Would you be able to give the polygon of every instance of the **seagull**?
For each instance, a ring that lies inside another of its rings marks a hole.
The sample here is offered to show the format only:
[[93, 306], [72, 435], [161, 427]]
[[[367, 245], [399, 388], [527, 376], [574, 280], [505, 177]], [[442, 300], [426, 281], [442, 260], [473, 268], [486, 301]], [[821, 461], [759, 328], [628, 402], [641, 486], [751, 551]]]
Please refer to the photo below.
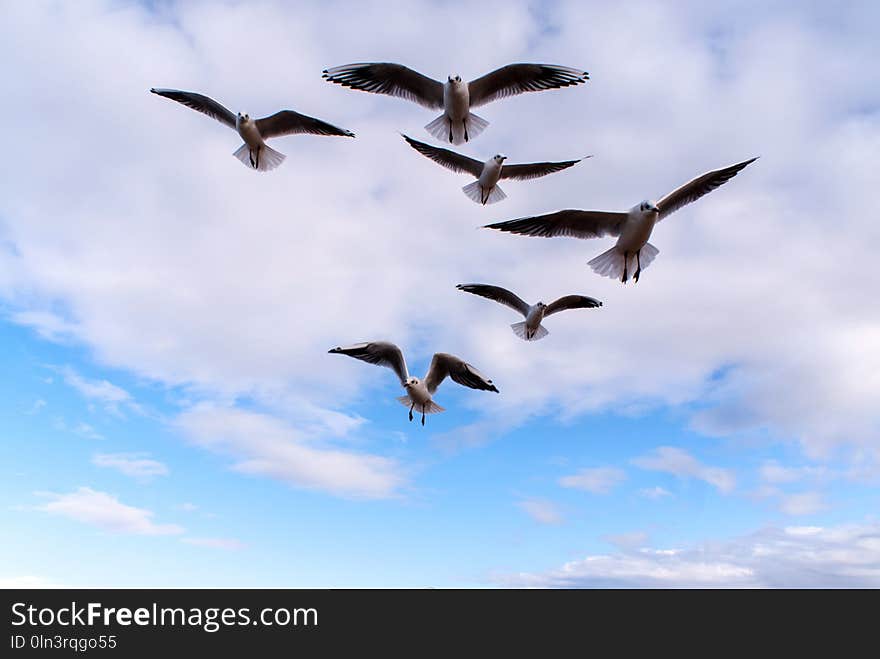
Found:
[[245, 165], [259, 171], [270, 171], [280, 165], [286, 159], [284, 155], [265, 144], [265, 139], [286, 135], [305, 133], [320, 135], [354, 137], [354, 133], [309, 116], [290, 110], [284, 110], [260, 119], [251, 119], [248, 114], [234, 114], [219, 103], [204, 95], [192, 92], [168, 89], [152, 88], [151, 92], [178, 102], [217, 120], [238, 132], [245, 143], [232, 154]]
[[521, 218], [487, 225], [483, 227], [524, 235], [542, 237], [567, 236], [584, 239], [598, 238], [608, 235], [618, 237], [616, 245], [587, 263], [598, 274], [615, 279], [619, 277], [625, 285], [634, 267], [634, 281], [638, 282], [641, 270], [649, 265], [660, 251], [647, 242], [656, 223], [686, 205], [691, 203], [725, 183], [758, 158], [753, 158], [730, 166], [710, 171], [695, 178], [671, 192], [658, 201], [644, 201], [624, 212], [574, 210], [570, 209], [544, 215]]
[[473, 389], [499, 392], [491, 380], [487, 379], [472, 366], [455, 356], [445, 353], [435, 353], [428, 372], [423, 380], [409, 376], [406, 364], [400, 348], [392, 343], [380, 341], [361, 343], [346, 347], [337, 347], [329, 350], [330, 353], [347, 355], [369, 363], [388, 367], [394, 370], [407, 394], [396, 399], [409, 408], [409, 421], [413, 420], [413, 409], [417, 408], [421, 413], [421, 424], [425, 426], [425, 415], [446, 411], [434, 402], [432, 397], [443, 380], [448, 376], [458, 383]]
[[458, 145], [475, 137], [488, 126], [488, 122], [474, 114], [470, 110], [498, 99], [522, 93], [566, 87], [586, 82], [589, 78], [588, 73], [574, 68], [554, 65], [522, 63], [507, 65], [470, 82], [463, 82], [459, 75], [449, 75], [445, 83], [430, 78], [402, 65], [393, 63], [355, 63], [323, 70], [323, 77], [327, 81], [363, 91], [390, 95], [410, 100], [430, 109], [443, 109], [443, 113], [424, 128], [437, 139]]
[[462, 172], [474, 175], [479, 179], [463, 187], [463, 192], [473, 201], [484, 205], [505, 199], [506, 195], [497, 184], [499, 179], [527, 180], [537, 178], [566, 169], [578, 163], [582, 159], [558, 162], [548, 162], [508, 165], [503, 164], [507, 156], [498, 154], [483, 162], [449, 150], [432, 146], [403, 135], [404, 139], [417, 151], [448, 169], [458, 173]]
[[561, 297], [548, 305], [540, 301], [533, 305], [529, 305], [512, 292], [501, 287], [483, 284], [460, 284], [455, 287], [459, 290], [492, 300], [516, 310], [525, 317], [525, 321], [512, 324], [511, 328], [518, 337], [527, 341], [538, 340], [545, 337], [550, 332], [541, 325], [542, 320], [551, 314], [570, 309], [601, 307], [603, 303], [591, 297], [579, 295], [569, 295]]

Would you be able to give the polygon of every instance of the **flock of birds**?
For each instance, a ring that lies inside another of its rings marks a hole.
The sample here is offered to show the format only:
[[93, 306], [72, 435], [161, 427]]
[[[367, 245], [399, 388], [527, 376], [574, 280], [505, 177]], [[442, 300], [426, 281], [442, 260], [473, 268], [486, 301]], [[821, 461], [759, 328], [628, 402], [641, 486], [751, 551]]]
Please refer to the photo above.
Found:
[[[484, 131], [490, 123], [473, 113], [472, 109], [512, 95], [579, 85], [590, 79], [586, 72], [565, 66], [524, 63], [507, 65], [467, 83], [454, 74], [443, 83], [396, 63], [357, 63], [326, 69], [322, 75], [327, 81], [357, 90], [399, 97], [443, 113], [424, 127], [435, 139], [457, 145], [470, 141]], [[697, 176], [656, 201], [645, 200], [625, 211], [565, 210], [490, 224], [483, 227], [528, 236], [546, 237], [565, 236], [583, 239], [617, 237], [615, 245], [588, 262], [597, 274], [627, 282], [631, 276], [635, 283], [660, 251], [648, 242], [656, 223], [722, 185], [757, 159], [753, 158]], [[266, 139], [295, 134], [355, 137], [351, 131], [288, 109], [257, 120], [243, 113], [235, 114], [213, 99], [195, 92], [155, 88], [151, 92], [181, 103], [236, 130], [244, 143], [232, 154], [249, 168], [265, 172], [278, 167], [286, 157], [266, 144]], [[393, 369], [406, 393], [397, 399], [409, 408], [409, 421], [415, 410], [421, 413], [421, 424], [425, 425], [425, 415], [445, 411], [432, 398], [445, 377], [472, 389], [499, 392], [495, 385], [470, 364], [448, 353], [436, 353], [424, 379], [410, 376], [400, 347], [388, 342], [376, 341], [334, 348], [329, 351]], [[570, 168], [582, 160], [505, 165], [505, 155], [497, 154], [483, 162], [448, 149], [433, 146], [403, 135], [410, 147], [448, 169], [477, 178], [462, 189], [469, 198], [484, 206], [507, 198], [497, 183], [502, 179], [529, 180]], [[549, 334], [541, 322], [548, 316], [564, 310], [601, 307], [603, 303], [591, 297], [569, 294], [547, 305], [540, 301], [530, 305], [508, 289], [484, 284], [459, 284], [457, 289], [498, 302], [520, 313], [526, 320], [510, 325], [516, 335], [527, 341], [539, 340]]]

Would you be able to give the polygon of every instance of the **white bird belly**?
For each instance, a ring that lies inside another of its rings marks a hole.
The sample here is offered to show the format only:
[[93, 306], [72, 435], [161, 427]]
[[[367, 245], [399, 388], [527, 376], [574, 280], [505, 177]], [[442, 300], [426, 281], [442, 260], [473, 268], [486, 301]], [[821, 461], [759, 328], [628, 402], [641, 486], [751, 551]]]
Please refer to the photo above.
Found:
[[624, 225], [623, 229], [617, 243], [617, 247], [628, 252], [633, 252], [642, 248], [648, 242], [656, 221], [656, 214], [644, 214], [636, 217], [630, 217]]
[[495, 187], [500, 178], [502, 168], [491, 161], [485, 164], [479, 178], [480, 186], [485, 190], [489, 190]]
[[238, 132], [240, 136], [247, 145], [253, 149], [263, 145], [264, 142], [262, 137], [254, 122], [252, 121], [247, 123], [240, 123], [238, 127]]
[[526, 327], [533, 333], [540, 325], [544, 316], [544, 309], [534, 306], [530, 308], [526, 318]]
[[425, 405], [429, 403], [432, 397], [426, 386], [422, 383], [411, 386], [407, 388], [407, 393], [412, 401], [418, 405]]
[[469, 115], [469, 92], [466, 84], [453, 85], [452, 83], [448, 82], [444, 84], [444, 110], [446, 115], [450, 120], [457, 121], [462, 121]]

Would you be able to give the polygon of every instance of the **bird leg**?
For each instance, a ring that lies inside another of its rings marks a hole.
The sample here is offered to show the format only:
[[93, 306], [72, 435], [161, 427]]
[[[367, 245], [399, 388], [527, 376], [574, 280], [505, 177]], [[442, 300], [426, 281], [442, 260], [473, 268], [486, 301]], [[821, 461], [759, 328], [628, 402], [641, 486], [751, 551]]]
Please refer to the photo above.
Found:
[[412, 421], [414, 417], [413, 414], [413, 410], [415, 403], [416, 402], [413, 402], [409, 411], [409, 419], [410, 423]]
[[258, 166], [258, 158], [255, 157], [253, 148], [249, 151], [249, 159], [252, 166], [255, 170]]
[[424, 426], [426, 417], [425, 416], [425, 406], [423, 403], [422, 408], [421, 424]]
[[622, 277], [621, 281], [625, 284], [628, 279], [627, 267], [628, 263], [628, 252], [624, 252], [624, 265]]
[[464, 134], [464, 138], [465, 142], [468, 142], [469, 140], [467, 128], [467, 119], [463, 120]]
[[637, 269], [634, 275], [634, 283], [637, 283], [639, 279], [641, 269], [640, 260], [640, 253], [641, 249], [640, 248], [637, 252]]
[[452, 123], [450, 119], [449, 124], [449, 142], [453, 144], [453, 134]]

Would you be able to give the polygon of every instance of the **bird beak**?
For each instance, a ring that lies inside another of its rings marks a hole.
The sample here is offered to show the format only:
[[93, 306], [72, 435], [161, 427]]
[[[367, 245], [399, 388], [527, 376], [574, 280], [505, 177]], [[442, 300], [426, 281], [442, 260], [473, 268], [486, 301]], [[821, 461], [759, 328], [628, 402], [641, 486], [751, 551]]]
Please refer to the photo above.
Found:
[[656, 206], [654, 206], [650, 209], [654, 212], [659, 213], [660, 211], [660, 209]]

